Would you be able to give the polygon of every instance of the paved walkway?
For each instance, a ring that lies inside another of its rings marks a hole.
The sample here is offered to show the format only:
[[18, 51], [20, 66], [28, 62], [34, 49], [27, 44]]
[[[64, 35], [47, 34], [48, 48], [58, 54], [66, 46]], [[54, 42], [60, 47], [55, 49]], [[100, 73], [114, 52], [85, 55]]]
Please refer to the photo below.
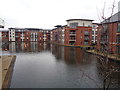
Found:
[[0, 90], [2, 88], [2, 84], [6, 84], [3, 86], [7, 86], [9, 82], [10, 78], [11, 68], [13, 65], [15, 61], [16, 56], [12, 55], [6, 55], [4, 56], [0, 56], [0, 77], [1, 75], [0, 80]]
[[[120, 62], [120, 56], [111, 54], [108, 54], [108, 58], [114, 59], [115, 60], [119, 60]], [[94, 50], [87, 50], [87, 52], [95, 54], [104, 56], [103, 53], [97, 52]]]

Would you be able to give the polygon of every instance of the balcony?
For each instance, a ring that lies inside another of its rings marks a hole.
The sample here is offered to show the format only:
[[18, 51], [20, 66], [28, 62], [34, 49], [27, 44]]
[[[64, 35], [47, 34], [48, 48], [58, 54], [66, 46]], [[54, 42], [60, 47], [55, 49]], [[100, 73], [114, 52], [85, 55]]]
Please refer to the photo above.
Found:
[[117, 44], [120, 44], [120, 35], [118, 35], [117, 38], [116, 42], [117, 40]]
[[87, 41], [91, 40], [88, 38], [83, 39], [86, 41]]
[[116, 49], [116, 51], [119, 55], [120, 53], [120, 46], [117, 46]]
[[89, 32], [85, 32], [84, 35], [89, 35]]
[[74, 32], [70, 32], [70, 36], [75, 36], [77, 34]]
[[107, 45], [109, 43], [105, 41], [101, 41], [100, 44], [103, 45]]
[[75, 41], [69, 41], [69, 45], [75, 45]]
[[19, 35], [15, 35], [16, 38], [21, 37]]
[[120, 28], [119, 26], [117, 32], [120, 33]]
[[120, 29], [119, 27], [116, 34], [119, 35], [120, 35]]
[[74, 37], [70, 37], [70, 40], [68, 41], [76, 41], [76, 38]]

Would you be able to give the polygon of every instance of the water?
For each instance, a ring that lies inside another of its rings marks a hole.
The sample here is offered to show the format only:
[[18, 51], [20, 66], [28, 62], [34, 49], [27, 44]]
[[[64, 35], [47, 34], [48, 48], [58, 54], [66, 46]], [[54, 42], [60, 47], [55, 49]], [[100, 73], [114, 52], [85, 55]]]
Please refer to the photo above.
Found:
[[[97, 88], [102, 87], [103, 83], [103, 76], [100, 74], [103, 73], [101, 69], [100, 71], [100, 65], [96, 57], [96, 56], [90, 54], [79, 48], [64, 47], [62, 46], [54, 45], [46, 43], [31, 42], [27, 43], [18, 43], [12, 42], [12, 43], [4, 45], [2, 49], [4, 50], [2, 51], [7, 50], [3, 53], [16, 54], [16, 56], [17, 56], [11, 81], [10, 88]], [[111, 85], [111, 87], [119, 87], [120, 85], [120, 74], [118, 73], [117, 72], [117, 76], [113, 75], [114, 77], [111, 79], [114, 80], [114, 84]]]

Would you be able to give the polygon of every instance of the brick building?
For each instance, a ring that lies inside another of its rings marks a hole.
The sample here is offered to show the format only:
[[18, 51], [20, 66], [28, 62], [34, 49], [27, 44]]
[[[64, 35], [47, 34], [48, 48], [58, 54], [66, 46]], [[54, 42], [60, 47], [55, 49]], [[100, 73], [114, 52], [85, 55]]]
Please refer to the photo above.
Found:
[[34, 41], [43, 42], [51, 40], [50, 39], [50, 30], [46, 30], [34, 28], [9, 28], [9, 41]]
[[9, 32], [8, 34], [9, 31], [4, 29], [1, 31], [2, 41], [7, 42], [9, 41]]
[[117, 13], [111, 17], [104, 21], [100, 24], [99, 25], [98, 30], [99, 28], [98, 32], [98, 36], [97, 41], [98, 39], [97, 46], [97, 50], [102, 51], [106, 50], [110, 52], [108, 53], [119, 54], [120, 54], [120, 12]]
[[2, 36], [5, 34], [1, 31], [4, 31], [4, 20], [0, 18], [0, 43], [2, 40]]
[[4, 20], [0, 18], [0, 28], [4, 28], [4, 24], [5, 24]]
[[93, 43], [91, 42], [92, 40], [92, 21], [94, 20], [82, 19], [70, 19], [68, 20], [67, 21], [67, 28], [66, 26], [64, 34], [65, 36], [64, 41], [65, 39], [64, 44], [67, 45], [82, 46], [89, 46]]
[[64, 45], [64, 36], [65, 26], [57, 25], [56, 25], [54, 29], [50, 31], [50, 39], [51, 37], [50, 41], [53, 43], [57, 43], [63, 45]]

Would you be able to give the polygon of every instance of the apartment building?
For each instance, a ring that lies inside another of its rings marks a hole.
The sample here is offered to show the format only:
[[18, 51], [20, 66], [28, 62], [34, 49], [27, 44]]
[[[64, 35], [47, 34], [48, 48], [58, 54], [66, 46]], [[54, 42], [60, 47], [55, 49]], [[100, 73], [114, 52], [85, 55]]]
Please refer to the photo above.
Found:
[[60, 25], [56, 25], [55, 28], [50, 31], [50, 41], [53, 43], [58, 43], [62, 45], [64, 45], [64, 39], [65, 35], [64, 37], [65, 26]]
[[46, 30], [35, 28], [9, 28], [9, 41], [14, 41], [12, 42], [17, 41], [33, 41], [44, 42], [49, 40], [50, 38], [50, 30]]
[[111, 17], [104, 21], [100, 24], [99, 25], [98, 30], [99, 28], [98, 33], [98, 34], [97, 41], [98, 39], [97, 46], [98, 51], [105, 51], [106, 50], [110, 52], [108, 53], [119, 54], [120, 54], [120, 12], [119, 12], [115, 14]]
[[92, 43], [94, 46], [97, 42], [97, 38], [98, 28], [98, 23], [92, 23]]
[[46, 42], [50, 41], [50, 29], [44, 30], [46, 29], [42, 30], [43, 37], [43, 41]]
[[7, 42], [9, 41], [9, 32], [8, 34], [9, 30], [4, 29], [2, 30], [1, 31], [2, 41]]
[[2, 40], [2, 32], [4, 29], [3, 30], [4, 26], [4, 20], [0, 18], [0, 43]]
[[64, 36], [65, 34], [64, 41], [65, 39], [64, 44], [67, 45], [82, 46], [90, 46], [92, 43], [92, 21], [94, 20], [84, 19], [71, 19], [67, 20], [67, 27], [65, 29]]
[[0, 18], [0, 28], [4, 28], [4, 24], [5, 24], [4, 20]]

